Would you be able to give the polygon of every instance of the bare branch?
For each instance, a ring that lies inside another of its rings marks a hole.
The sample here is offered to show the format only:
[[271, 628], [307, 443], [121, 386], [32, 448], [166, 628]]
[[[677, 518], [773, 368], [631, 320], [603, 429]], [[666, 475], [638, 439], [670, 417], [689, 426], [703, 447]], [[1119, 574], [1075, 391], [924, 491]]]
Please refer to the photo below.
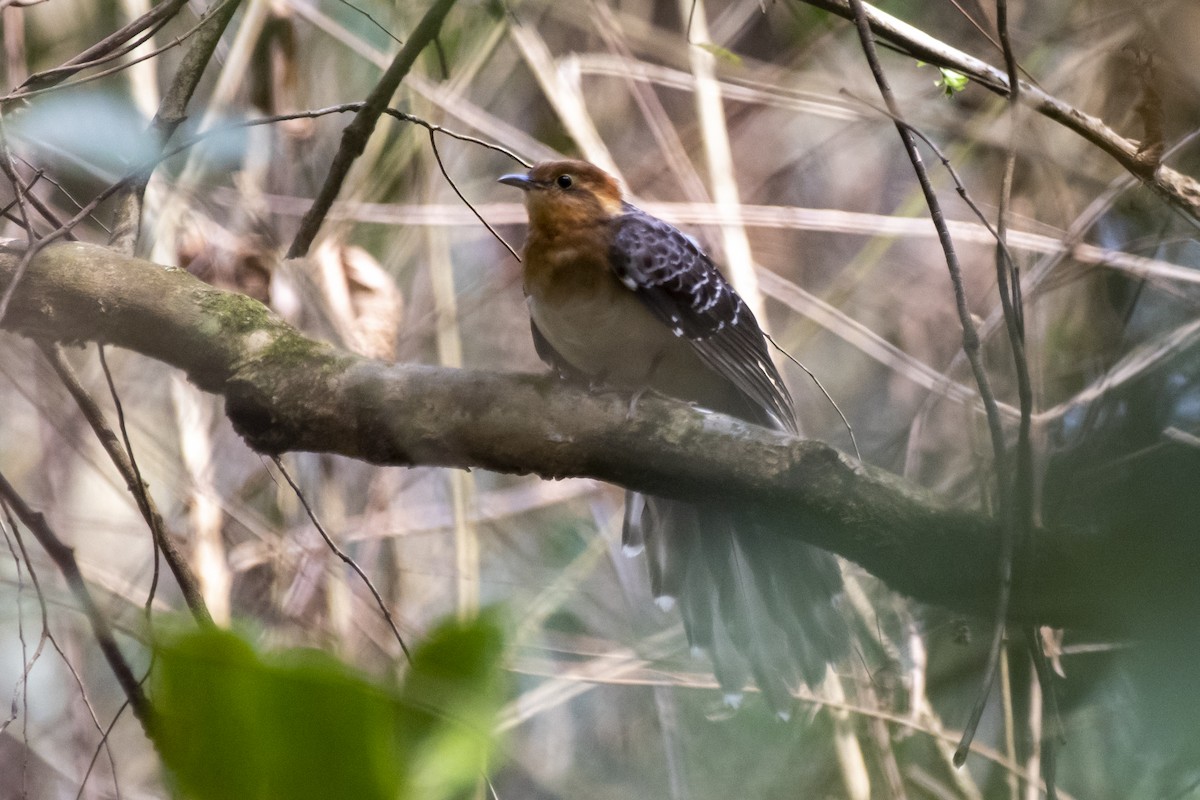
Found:
[[197, 579], [173, 540], [133, 458], [131, 449], [124, 449], [95, 400], [83, 386], [59, 347], [42, 341], [39, 345], [50, 364], [77, 403], [78, 407], [124, 480], [152, 534], [157, 547], [161, 550], [172, 572], [175, 576], [184, 598], [195, 619], [202, 624], [212, 624], [212, 619], [204, 602]]
[[94, 636], [144, 730], [149, 735], [153, 726], [152, 716], [153, 711], [138, 680], [120, 650], [110, 624], [94, 600], [75, 559], [73, 549], [65, 544], [53, 531], [42, 514], [28, 504], [2, 474], [0, 474], [0, 502], [9, 507], [34, 536], [58, 567], [89, 621]]
[[[1137, 142], [1122, 136], [1101, 120], [1087, 114], [1027, 82], [1019, 82], [1019, 98], [1039, 113], [1073, 131], [1112, 157], [1123, 167], [1171, 204], [1195, 220], [1200, 221], [1200, 181], [1161, 164], [1148, 163]], [[868, 4], [863, 5], [873, 34], [915, 57], [935, 65], [951, 68], [973, 79], [986, 88], [1001, 95], [1008, 95], [1010, 83], [1005, 71], [959, 50]], [[848, 0], [801, 0], [807, 4], [832, 12], [849, 20], [853, 18]]]
[[[156, 148], [161, 152], [177, 128], [186, 118], [187, 107], [210, 61], [222, 34], [239, 6], [238, 0], [224, 0], [206, 16], [202, 22], [193, 28], [196, 35], [182, 60], [151, 124], [151, 128], [156, 138]], [[147, 169], [126, 185], [118, 199], [111, 242], [114, 246], [127, 252], [133, 252], [139, 235], [143, 198], [152, 170]]]
[[112, 53], [125, 50], [128, 43], [147, 31], [152, 32], [159, 29], [186, 5], [186, 0], [166, 0], [144, 14], [67, 61], [62, 66], [30, 76], [14, 96], [20, 96], [39, 89], [54, 85], [91, 66], [101, 62]]
[[367, 141], [399, 85], [412, 66], [420, 52], [435, 38], [445, 17], [456, 0], [435, 0], [368, 97], [364, 106], [344, 131], [341, 144], [331, 164], [329, 172], [316, 199], [304, 218], [288, 252], [288, 258], [303, 256], [307, 253], [354, 162], [364, 150]]

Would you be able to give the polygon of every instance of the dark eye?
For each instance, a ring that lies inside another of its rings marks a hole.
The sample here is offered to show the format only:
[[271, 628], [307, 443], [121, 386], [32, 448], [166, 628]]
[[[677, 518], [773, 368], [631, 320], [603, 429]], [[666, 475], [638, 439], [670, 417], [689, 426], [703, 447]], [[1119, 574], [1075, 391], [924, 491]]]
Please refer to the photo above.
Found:
[[573, 178], [568, 174], [561, 174], [556, 180], [557, 186], [562, 189], [570, 189], [573, 184]]

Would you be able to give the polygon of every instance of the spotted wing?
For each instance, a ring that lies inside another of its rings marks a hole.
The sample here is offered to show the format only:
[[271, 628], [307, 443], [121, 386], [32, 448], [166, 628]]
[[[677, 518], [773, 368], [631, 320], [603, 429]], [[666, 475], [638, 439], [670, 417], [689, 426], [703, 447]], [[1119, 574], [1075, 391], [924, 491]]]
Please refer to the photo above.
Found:
[[796, 432], [792, 400], [768, 352], [765, 337], [752, 312], [721, 274], [707, 254], [690, 238], [671, 225], [627, 204], [624, 213], [615, 219], [609, 260], [618, 278], [678, 336], [686, 338], [709, 367], [732, 384], [782, 429]]

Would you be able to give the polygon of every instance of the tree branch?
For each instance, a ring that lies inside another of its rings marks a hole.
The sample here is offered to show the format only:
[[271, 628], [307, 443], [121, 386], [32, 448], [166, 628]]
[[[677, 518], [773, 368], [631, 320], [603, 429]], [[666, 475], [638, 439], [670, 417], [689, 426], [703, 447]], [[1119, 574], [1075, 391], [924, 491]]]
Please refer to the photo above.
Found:
[[[1137, 142], [1122, 136], [1100, 119], [1087, 114], [1032, 84], [1019, 82], [1018, 98], [1039, 113], [1071, 130], [1115, 159], [1119, 164], [1172, 205], [1196, 220], [1200, 220], [1200, 181], [1146, 157]], [[1009, 93], [1009, 78], [1005, 71], [953, 47], [869, 4], [864, 4], [869, 24], [875, 35], [917, 58], [934, 65], [953, 69], [966, 75], [991, 91], [1003, 96]], [[851, 20], [853, 16], [848, 0], [800, 0], [805, 3]]]
[[104, 656], [115, 675], [133, 711], [148, 736], [153, 733], [153, 709], [131, 667], [122, 654], [111, 626], [93, 598], [74, 556], [74, 549], [63, 542], [50, 527], [43, 515], [28, 504], [2, 474], [0, 474], [0, 502], [8, 506], [30, 531], [58, 567], [92, 627], [93, 634]]
[[[786, 536], [795, 536], [853, 560], [900, 592], [961, 611], [982, 614], [993, 608], [1000, 530], [996, 521], [979, 513], [946, 507], [922, 490], [885, 471], [859, 463], [820, 442], [799, 439], [661, 398], [644, 397], [630, 416], [626, 397], [592, 394], [547, 376], [515, 375], [386, 363], [359, 357], [303, 336], [253, 299], [212, 288], [187, 274], [86, 244], [66, 243], [46, 248], [30, 262], [2, 326], [25, 335], [67, 342], [100, 341], [131, 349], [181, 369], [201, 388], [225, 396], [227, 416], [250, 446], [261, 452], [307, 451], [333, 453], [385, 465], [478, 468], [550, 478], [592, 477], [644, 492], [755, 513]], [[1131, 594], [1146, 590], [1130, 552], [1098, 534], [1046, 528], [1035, 533], [1036, 557], [1017, 559], [1011, 620], [1111, 629]], [[8, 285], [23, 256], [20, 242], [0, 249], [0, 286]]]
[[368, 96], [363, 107], [343, 132], [342, 142], [330, 165], [330, 170], [313, 204], [303, 218], [298, 231], [288, 251], [289, 258], [306, 255], [354, 162], [364, 152], [367, 141], [395, 92], [425, 46], [435, 39], [444, 19], [456, 0], [435, 0]]

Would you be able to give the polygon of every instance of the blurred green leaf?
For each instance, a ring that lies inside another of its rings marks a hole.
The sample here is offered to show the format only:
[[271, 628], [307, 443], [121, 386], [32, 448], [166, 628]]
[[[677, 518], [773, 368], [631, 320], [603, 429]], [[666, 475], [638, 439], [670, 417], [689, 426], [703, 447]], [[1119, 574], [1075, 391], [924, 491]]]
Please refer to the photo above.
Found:
[[742, 61], [741, 57], [729, 50], [717, 44], [710, 42], [702, 42], [695, 45], [708, 52], [718, 59], [736, 65], [741, 65]]
[[[969, 79], [966, 75], [951, 69], [938, 67], [939, 77], [933, 84], [941, 89], [946, 97], [951, 97], [965, 89], [969, 83]], [[930, 65], [926, 62], [918, 60], [917, 65], [919, 69]]]
[[184, 795], [202, 800], [242, 798], [393, 800], [400, 797], [439, 800], [477, 783], [493, 750], [493, 719], [504, 691], [498, 662], [502, 651], [501, 629], [494, 611], [470, 622], [448, 622], [434, 630], [414, 654], [413, 665], [401, 689], [379, 684], [322, 652], [304, 649], [261, 655], [238, 634], [216, 629], [167, 632], [159, 639], [153, 698], [158, 715], [155, 742]]
[[939, 67], [940, 76], [939, 80], [935, 82], [935, 85], [942, 89], [945, 95], [949, 97], [965, 89], [969, 82], [968, 76], [953, 70]]
[[413, 655], [413, 664], [402, 689], [402, 706], [406, 712], [404, 730], [408, 735], [413, 795], [420, 798], [446, 797], [475, 784], [485, 769], [494, 744], [493, 721], [503, 697], [502, 674], [498, 666], [504, 644], [496, 611], [484, 612], [477, 621], [463, 625], [444, 625], [432, 632]]

